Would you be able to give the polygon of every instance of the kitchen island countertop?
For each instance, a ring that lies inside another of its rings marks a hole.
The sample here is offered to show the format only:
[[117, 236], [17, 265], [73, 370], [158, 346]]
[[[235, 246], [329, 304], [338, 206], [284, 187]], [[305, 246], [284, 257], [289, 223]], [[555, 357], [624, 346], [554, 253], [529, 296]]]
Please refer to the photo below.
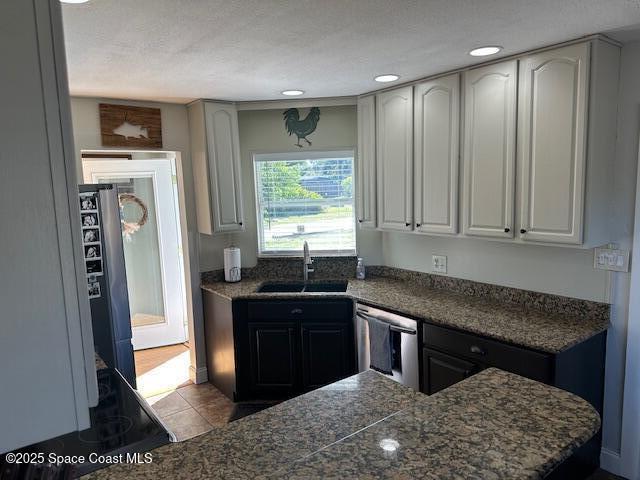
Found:
[[532, 308], [510, 305], [493, 300], [450, 292], [442, 289], [426, 288], [406, 281], [388, 277], [370, 277], [365, 280], [349, 279], [346, 293], [255, 293], [264, 280], [260, 279], [244, 279], [238, 283], [208, 282], [202, 284], [202, 288], [231, 300], [250, 299], [298, 299], [302, 297], [321, 297], [325, 299], [346, 296], [357, 301], [436, 324], [459, 329], [525, 347], [549, 353], [559, 353], [606, 330], [609, 321], [578, 313], [558, 315], [545, 312]]
[[543, 478], [593, 436], [599, 430], [600, 418], [590, 404], [572, 394], [516, 375], [491, 368], [429, 397], [398, 384], [373, 371], [364, 372], [295, 398], [182, 443], [167, 445], [152, 451], [153, 462], [149, 464], [118, 464], [93, 473], [83, 478], [109, 480], [125, 478], [150, 479], [182, 479], [369, 478], [423, 478], [534, 479]]

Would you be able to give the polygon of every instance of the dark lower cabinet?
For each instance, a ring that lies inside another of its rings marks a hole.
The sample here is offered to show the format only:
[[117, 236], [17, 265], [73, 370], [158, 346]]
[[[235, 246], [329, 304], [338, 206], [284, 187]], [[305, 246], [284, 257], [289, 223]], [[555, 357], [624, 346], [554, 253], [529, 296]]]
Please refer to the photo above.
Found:
[[429, 395], [435, 393], [469, 377], [482, 369], [479, 365], [474, 363], [450, 356], [440, 352], [425, 348], [423, 352], [423, 378], [424, 380], [423, 391]]
[[304, 390], [311, 390], [336, 381], [351, 374], [349, 358], [353, 356], [353, 347], [349, 342], [350, 338], [349, 331], [350, 325], [343, 323], [302, 323], [301, 331], [302, 347], [302, 385]]
[[425, 324], [423, 328], [423, 353], [422, 392], [429, 394], [433, 394], [458, 382], [488, 367], [497, 367], [544, 383], [553, 384], [554, 358], [552, 354], [539, 352], [448, 328]]
[[[489, 366], [500, 368], [541, 382], [551, 384], [553, 383], [554, 364], [555, 359], [553, 354], [540, 352], [472, 334], [444, 327], [428, 324], [423, 326], [423, 346], [433, 352], [439, 352], [447, 355], [450, 363], [457, 366], [451, 370], [452, 380], [459, 376], [457, 369], [466, 369], [469, 364], [473, 365], [471, 374]], [[428, 376], [429, 371], [424, 371], [426, 381], [425, 385], [433, 382]], [[447, 384], [443, 388], [453, 383], [443, 382]], [[426, 393], [436, 393], [434, 390]]]
[[233, 302], [234, 348], [236, 375], [234, 399], [238, 401], [247, 401], [265, 399], [286, 399], [331, 383], [356, 373], [356, 357], [353, 320], [353, 302], [349, 299], [311, 300], [246, 300]]
[[422, 351], [422, 389], [424, 393], [432, 394], [457, 382], [487, 367], [495, 367], [572, 392], [590, 402], [598, 411], [602, 412], [604, 377], [604, 361], [606, 337], [605, 331], [566, 350], [556, 353], [541, 352], [441, 326], [426, 324], [423, 326]]
[[296, 389], [297, 365], [295, 361], [297, 357], [296, 324], [292, 322], [286, 323], [248, 323], [249, 343], [249, 367], [250, 371], [248, 388], [249, 392], [263, 396], [280, 398], [291, 394]]

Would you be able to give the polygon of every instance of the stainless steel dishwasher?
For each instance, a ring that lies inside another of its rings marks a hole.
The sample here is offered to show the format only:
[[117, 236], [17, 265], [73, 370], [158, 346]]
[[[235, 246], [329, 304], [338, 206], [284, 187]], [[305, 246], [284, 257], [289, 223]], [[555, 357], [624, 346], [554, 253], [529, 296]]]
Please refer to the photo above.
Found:
[[356, 304], [356, 336], [358, 352], [358, 371], [362, 372], [370, 368], [369, 342], [369, 334], [368, 317], [390, 324], [392, 349], [392, 374], [387, 376], [400, 383], [419, 391], [418, 322], [413, 319], [361, 304]]

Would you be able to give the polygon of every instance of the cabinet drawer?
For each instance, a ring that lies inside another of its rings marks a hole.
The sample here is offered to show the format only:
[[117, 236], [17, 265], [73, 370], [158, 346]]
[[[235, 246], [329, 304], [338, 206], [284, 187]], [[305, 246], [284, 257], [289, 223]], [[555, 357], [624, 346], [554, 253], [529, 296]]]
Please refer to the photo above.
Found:
[[423, 339], [425, 346], [466, 358], [472, 361], [499, 368], [539, 381], [548, 383], [552, 382], [553, 366], [553, 356], [491, 340], [471, 334], [464, 333], [441, 327], [425, 324], [423, 328]]
[[353, 305], [351, 301], [272, 301], [249, 301], [247, 307], [247, 316], [249, 320], [293, 320], [297, 319], [312, 320], [345, 321], [349, 321], [353, 316]]
[[431, 395], [469, 377], [482, 369], [479, 365], [430, 349], [424, 347], [423, 352], [423, 392]]

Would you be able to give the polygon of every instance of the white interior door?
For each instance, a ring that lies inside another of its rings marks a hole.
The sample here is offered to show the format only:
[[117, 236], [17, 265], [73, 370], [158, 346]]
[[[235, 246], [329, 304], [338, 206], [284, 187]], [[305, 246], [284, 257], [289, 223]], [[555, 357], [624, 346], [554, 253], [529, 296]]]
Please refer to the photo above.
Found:
[[[89, 183], [113, 183], [117, 185], [121, 200], [121, 213], [123, 220], [123, 240], [133, 336], [133, 345], [135, 350], [179, 343], [186, 341], [186, 305], [183, 267], [177, 205], [177, 192], [175, 188], [173, 166], [169, 159], [137, 160], [100, 159], [83, 161], [84, 182]], [[135, 228], [146, 209], [147, 217], [142, 226]], [[127, 223], [134, 224], [133, 230], [125, 227]]]

